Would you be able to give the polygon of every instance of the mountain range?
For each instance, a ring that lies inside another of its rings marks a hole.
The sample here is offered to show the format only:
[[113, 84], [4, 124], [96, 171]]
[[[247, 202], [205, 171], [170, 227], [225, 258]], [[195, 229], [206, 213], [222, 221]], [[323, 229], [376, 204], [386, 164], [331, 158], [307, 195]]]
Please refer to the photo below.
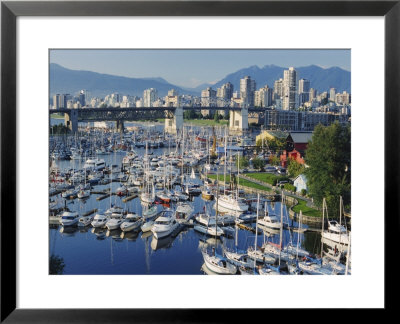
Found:
[[[159, 77], [149, 78], [132, 78], [99, 73], [95, 72], [79, 70], [71, 70], [54, 63], [50, 63], [50, 97], [57, 93], [68, 93], [73, 95], [77, 94], [81, 89], [87, 89], [92, 96], [103, 97], [112, 93], [119, 93], [123, 95], [134, 95], [142, 97], [144, 89], [156, 88], [160, 97], [165, 96], [170, 89], [175, 89], [181, 94], [190, 94], [199, 96], [204, 89], [208, 87], [216, 89], [225, 83], [230, 82], [234, 85], [234, 91], [239, 90], [240, 79], [245, 76], [249, 76], [256, 81], [256, 85], [257, 89], [266, 86], [273, 87], [274, 81], [283, 78], [283, 71], [288, 68], [272, 65], [266, 65], [261, 68], [256, 65], [241, 69], [226, 76], [215, 84], [202, 84], [195, 88], [180, 87], [170, 83], [164, 79]], [[337, 92], [347, 91], [351, 93], [351, 73], [338, 67], [324, 68], [314, 65], [295, 68], [298, 73], [298, 78], [304, 78], [310, 80], [311, 87], [316, 89], [320, 92], [327, 91], [332, 87], [336, 88]]]

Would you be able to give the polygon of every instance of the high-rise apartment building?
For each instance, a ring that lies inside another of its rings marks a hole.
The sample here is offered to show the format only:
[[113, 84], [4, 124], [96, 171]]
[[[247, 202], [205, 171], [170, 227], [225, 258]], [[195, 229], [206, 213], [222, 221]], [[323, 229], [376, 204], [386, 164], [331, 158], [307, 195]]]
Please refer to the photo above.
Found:
[[206, 107], [215, 106], [216, 104], [217, 91], [212, 89], [213, 88], [209, 87], [208, 88], [202, 91], [201, 94], [201, 105], [202, 107]]
[[242, 79], [240, 79], [240, 98], [241, 96], [243, 106], [246, 107], [254, 106], [254, 94], [256, 87], [256, 82], [249, 77], [251, 76], [246, 76]]
[[336, 99], [336, 89], [334, 88], [330, 88], [329, 96], [329, 100], [331, 101], [335, 101]]
[[274, 96], [274, 101], [275, 99], [279, 99], [284, 96], [283, 87], [283, 80], [281, 77], [280, 79], [275, 81], [274, 84], [274, 92], [273, 90]]
[[284, 76], [283, 81], [284, 91], [283, 110], [293, 110], [297, 108], [297, 71], [292, 67], [291, 66], [288, 70], [284, 70]]
[[268, 107], [272, 105], [272, 100], [273, 90], [266, 85], [264, 88], [261, 88], [257, 91], [255, 91], [254, 96], [254, 106], [257, 107]]
[[158, 94], [156, 89], [152, 88], [144, 90], [143, 95], [143, 103], [144, 107], [153, 107], [153, 103], [157, 100]]
[[316, 89], [312, 88], [311, 87], [309, 97], [309, 101], [311, 101], [317, 97], [318, 93]]
[[301, 105], [310, 100], [310, 81], [302, 78], [302, 79], [299, 80], [299, 104]]

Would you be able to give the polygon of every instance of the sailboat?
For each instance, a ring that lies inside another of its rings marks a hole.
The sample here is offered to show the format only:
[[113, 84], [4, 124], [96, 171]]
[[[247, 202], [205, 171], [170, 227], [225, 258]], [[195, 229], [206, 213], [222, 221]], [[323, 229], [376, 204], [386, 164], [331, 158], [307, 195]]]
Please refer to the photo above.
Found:
[[340, 220], [339, 224], [336, 220], [329, 220], [328, 218], [328, 229], [322, 232], [322, 237], [327, 240], [329, 240], [333, 242], [345, 245], [349, 245], [349, 236], [346, 228], [342, 225], [341, 226], [342, 212], [343, 206], [342, 197], [340, 197]]
[[[232, 194], [229, 195], [225, 194], [225, 181], [224, 182], [224, 193], [220, 198], [218, 203], [218, 207], [227, 210], [231, 210], [236, 212], [240, 212], [242, 213], [248, 211], [249, 207], [246, 203], [244, 199], [239, 197], [239, 187], [237, 183], [236, 197]], [[240, 176], [239, 166], [238, 169], [237, 182], [239, 182]], [[225, 169], [226, 167], [226, 159], [225, 161]], [[238, 160], [239, 158], [239, 152], [238, 154]], [[226, 146], [225, 149], [226, 151]], [[225, 179], [225, 175], [224, 178]]]
[[142, 192], [140, 196], [141, 201], [150, 204], [154, 203], [155, 199], [155, 196], [154, 183], [152, 183], [151, 193], [150, 190], [150, 186], [149, 181], [150, 183], [148, 171], [149, 171], [149, 160], [147, 150], [147, 141], [146, 143], [146, 150], [145, 157], [146, 161], [145, 168], [146, 179], [145, 184], [145, 192]]
[[[222, 274], [237, 274], [237, 267], [233, 264], [229, 263], [226, 258], [221, 255], [217, 254], [214, 246], [210, 252], [207, 247], [202, 250], [203, 257], [206, 267], [215, 273]], [[216, 202], [218, 206], [218, 189], [217, 191]], [[217, 206], [216, 217], [218, 217], [218, 208]], [[215, 227], [217, 227], [217, 220], [215, 223]], [[217, 177], [218, 179], [218, 172]]]
[[87, 174], [86, 173], [86, 168], [84, 168], [84, 188], [80, 187], [80, 189], [77, 195], [77, 196], [79, 199], [86, 198], [90, 196], [90, 185], [88, 189], [86, 183]]

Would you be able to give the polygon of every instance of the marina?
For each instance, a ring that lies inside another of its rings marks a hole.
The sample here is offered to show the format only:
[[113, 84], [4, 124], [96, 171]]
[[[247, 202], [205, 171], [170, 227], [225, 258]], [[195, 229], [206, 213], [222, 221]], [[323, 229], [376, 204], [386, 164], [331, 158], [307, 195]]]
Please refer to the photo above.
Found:
[[[50, 255], [61, 259], [64, 265], [61, 274], [160, 274], [171, 275], [232, 274], [283, 275], [296, 274], [350, 274], [351, 270], [348, 259], [349, 244], [343, 244], [344, 239], [348, 240], [346, 227], [332, 221], [329, 225], [330, 234], [321, 235], [325, 230], [297, 223], [289, 215], [290, 204], [286, 204], [284, 198], [275, 199], [269, 194], [262, 195], [240, 189], [232, 183], [222, 184], [210, 179], [208, 175], [241, 176], [236, 164], [240, 156], [232, 149], [215, 155], [216, 147], [240, 147], [244, 136], [228, 135], [224, 128], [185, 126], [182, 132], [175, 135], [165, 133], [162, 125], [131, 124], [127, 123], [125, 133], [112, 128], [102, 129], [82, 125], [76, 135], [50, 135], [49, 209]], [[337, 233], [331, 232], [334, 227], [339, 229]], [[325, 251], [321, 259], [321, 246]]]

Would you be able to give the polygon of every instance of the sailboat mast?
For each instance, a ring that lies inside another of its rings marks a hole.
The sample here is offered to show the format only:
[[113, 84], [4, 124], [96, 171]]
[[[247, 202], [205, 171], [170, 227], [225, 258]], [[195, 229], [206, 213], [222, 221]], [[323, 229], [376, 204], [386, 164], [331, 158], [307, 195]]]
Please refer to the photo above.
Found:
[[324, 197], [323, 199], [323, 212], [322, 223], [321, 240], [321, 253], [320, 251], [321, 257], [321, 266], [322, 264], [323, 248], [323, 239], [324, 227], [325, 211], [326, 207], [327, 209], [326, 205], [326, 201]]
[[349, 274], [348, 273], [348, 267], [350, 256], [351, 240], [351, 233], [349, 233], [349, 242], [348, 247], [346, 260], [346, 264], [345, 275]]
[[237, 188], [237, 199], [239, 199], [239, 181], [240, 177], [239, 179], [240, 174], [239, 159], [239, 150], [238, 153], [237, 157], [238, 163], [238, 169], [237, 184], [236, 182]]
[[257, 193], [257, 204], [256, 221], [256, 234], [255, 239], [254, 254], [255, 252], [254, 261], [254, 272], [256, 268], [256, 262], [257, 242], [258, 226], [259, 207], [259, 193]]
[[282, 192], [281, 205], [281, 211], [280, 228], [280, 235], [279, 252], [279, 267], [281, 263], [281, 259], [282, 241], [282, 237], [283, 219], [283, 212], [284, 196]]
[[225, 141], [224, 158], [224, 187], [223, 185], [224, 190], [223, 194], [225, 194], [225, 187], [226, 171], [227, 155], [227, 140], [226, 127], [225, 130]]

